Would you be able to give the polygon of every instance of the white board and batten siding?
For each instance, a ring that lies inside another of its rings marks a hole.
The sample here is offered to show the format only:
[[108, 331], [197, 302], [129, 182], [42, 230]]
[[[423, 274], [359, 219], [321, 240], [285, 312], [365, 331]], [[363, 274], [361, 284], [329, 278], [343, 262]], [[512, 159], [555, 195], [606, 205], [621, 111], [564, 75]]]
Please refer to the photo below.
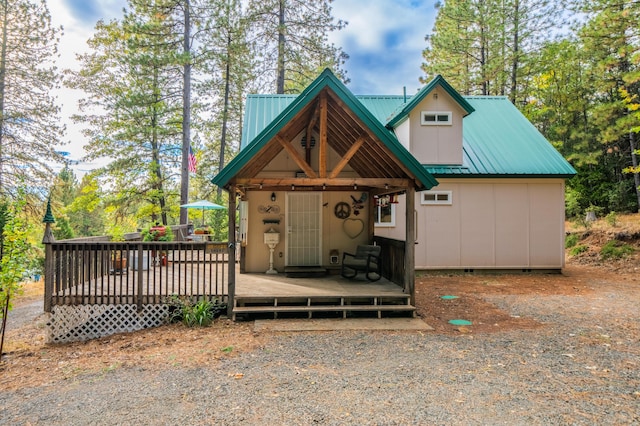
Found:
[[[440, 184], [434, 190], [450, 193], [451, 204], [421, 205], [423, 193], [416, 193], [417, 241], [415, 259], [417, 269], [560, 269], [564, 267], [564, 179], [440, 179]], [[396, 227], [376, 227], [375, 235], [404, 240], [404, 227], [401, 220]], [[396, 217], [404, 217], [404, 202], [401, 198], [396, 206]]]

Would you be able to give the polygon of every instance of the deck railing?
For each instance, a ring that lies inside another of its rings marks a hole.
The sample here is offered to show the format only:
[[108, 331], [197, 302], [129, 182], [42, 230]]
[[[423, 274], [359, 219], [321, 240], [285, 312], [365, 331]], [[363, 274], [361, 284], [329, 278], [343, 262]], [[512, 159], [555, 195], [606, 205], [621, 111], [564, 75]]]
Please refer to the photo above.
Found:
[[397, 240], [378, 236], [374, 236], [374, 243], [381, 247], [382, 275], [390, 281], [402, 287], [404, 286], [405, 266], [405, 241]]
[[202, 298], [227, 300], [227, 243], [207, 242], [145, 242], [139, 241], [113, 242], [89, 240], [67, 240], [49, 244], [45, 275], [45, 311], [50, 313], [52, 307], [57, 305], [136, 304], [140, 310], [144, 304], [165, 304], [170, 296], [187, 297], [196, 300]]

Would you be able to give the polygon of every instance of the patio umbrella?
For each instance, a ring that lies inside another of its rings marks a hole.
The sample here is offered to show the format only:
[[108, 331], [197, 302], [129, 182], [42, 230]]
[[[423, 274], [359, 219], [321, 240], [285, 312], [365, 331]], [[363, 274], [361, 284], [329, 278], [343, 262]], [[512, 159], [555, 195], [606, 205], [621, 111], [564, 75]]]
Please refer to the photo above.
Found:
[[180, 207], [189, 209], [192, 208], [202, 209], [202, 224], [204, 227], [204, 210], [212, 210], [225, 209], [226, 207], [204, 200], [200, 200], [190, 203], [181, 205]]

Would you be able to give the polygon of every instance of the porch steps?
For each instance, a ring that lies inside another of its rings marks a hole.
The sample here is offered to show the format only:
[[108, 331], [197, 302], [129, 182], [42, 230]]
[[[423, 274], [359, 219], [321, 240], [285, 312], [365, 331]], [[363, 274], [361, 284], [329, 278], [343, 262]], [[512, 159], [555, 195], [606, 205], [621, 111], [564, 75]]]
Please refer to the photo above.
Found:
[[274, 319], [278, 318], [278, 313], [307, 314], [307, 318], [312, 318], [314, 313], [342, 313], [342, 317], [346, 319], [349, 313], [376, 313], [378, 318], [382, 318], [382, 313], [401, 313], [413, 316], [416, 308], [410, 304], [410, 296], [406, 295], [332, 296], [322, 296], [311, 296], [307, 297], [293, 296], [235, 297], [232, 317], [234, 321], [237, 315], [249, 316], [253, 314], [257, 315], [272, 314]]
[[285, 268], [285, 276], [291, 278], [315, 278], [324, 277], [327, 273], [327, 269], [322, 267], [316, 266], [289, 266]]

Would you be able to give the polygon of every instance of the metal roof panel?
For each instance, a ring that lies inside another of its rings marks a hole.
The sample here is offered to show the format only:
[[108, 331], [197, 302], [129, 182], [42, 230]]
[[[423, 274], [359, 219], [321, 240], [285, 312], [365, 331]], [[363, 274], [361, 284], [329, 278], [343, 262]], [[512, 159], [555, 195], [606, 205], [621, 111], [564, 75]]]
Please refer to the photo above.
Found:
[[[480, 177], [571, 177], [576, 173], [573, 168], [543, 136], [506, 97], [482, 96], [464, 96], [464, 101], [472, 112], [463, 119], [463, 165], [424, 165], [425, 169], [435, 176]], [[250, 95], [247, 99], [242, 145], [243, 149], [277, 118], [298, 96], [294, 95]], [[370, 116], [384, 125], [395, 112], [403, 108], [411, 101], [411, 97], [388, 95], [375, 95], [353, 96], [349, 92], [350, 104], [358, 109], [361, 104], [368, 112]], [[396, 139], [392, 133], [388, 131], [390, 137]], [[379, 125], [377, 130], [382, 133]]]

